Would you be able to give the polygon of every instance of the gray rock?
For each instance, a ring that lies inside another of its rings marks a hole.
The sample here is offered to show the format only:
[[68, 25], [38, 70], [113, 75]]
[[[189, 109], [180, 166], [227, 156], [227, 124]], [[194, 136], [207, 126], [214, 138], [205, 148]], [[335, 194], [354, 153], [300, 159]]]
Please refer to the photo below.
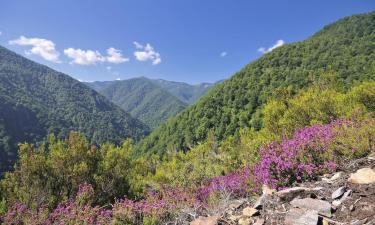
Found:
[[317, 225], [318, 223], [319, 215], [318, 217], [318, 212], [313, 210], [306, 210], [298, 208], [291, 208], [287, 213], [285, 217], [285, 221], [284, 221], [286, 225]]
[[336, 180], [342, 177], [343, 173], [344, 172], [339, 172], [335, 173], [331, 178], [322, 178], [322, 180], [328, 183], [332, 183]]
[[332, 203], [333, 206], [336, 207], [340, 206], [342, 203], [340, 200], [334, 200]]
[[357, 220], [350, 223], [350, 225], [362, 225], [366, 223], [367, 222], [367, 218], [364, 219], [360, 220]]
[[339, 188], [333, 192], [331, 197], [333, 198], [331, 199], [336, 199], [341, 197], [345, 192], [346, 191], [346, 187], [341, 187]]
[[296, 197], [301, 195], [305, 193], [311, 192], [318, 191], [322, 189], [322, 187], [311, 188], [301, 187], [293, 187], [283, 190], [279, 191], [275, 194], [281, 199], [279, 200], [288, 201], [289, 201], [295, 198]]
[[303, 198], [305, 199], [295, 199], [289, 203], [292, 205], [292, 206], [304, 209], [309, 210], [317, 211], [318, 213], [319, 214], [327, 217], [331, 217], [331, 205], [329, 202], [317, 199], [307, 198]]

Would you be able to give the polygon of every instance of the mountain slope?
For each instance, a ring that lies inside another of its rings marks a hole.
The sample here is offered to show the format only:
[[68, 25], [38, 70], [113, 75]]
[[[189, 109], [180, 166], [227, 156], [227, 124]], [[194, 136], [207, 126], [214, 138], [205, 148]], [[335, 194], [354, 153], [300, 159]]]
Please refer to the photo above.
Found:
[[0, 173], [13, 164], [16, 158], [17, 146], [19, 142], [30, 142], [41, 141], [49, 133], [54, 133], [58, 137], [65, 137], [69, 131], [73, 130], [83, 132], [92, 143], [102, 143], [106, 141], [117, 143], [128, 137], [139, 139], [148, 132], [148, 127], [141, 122], [135, 119], [92, 89], [68, 76], [31, 61], [0, 46]]
[[196, 103], [152, 132], [149, 136], [140, 142], [137, 148], [141, 152], [152, 152], [162, 154], [169, 148], [180, 150], [188, 150], [192, 146], [205, 139], [210, 130], [213, 130], [218, 140], [237, 133], [241, 127], [261, 127], [256, 117], [262, 116], [256, 113], [269, 98], [285, 93], [293, 94], [299, 89], [308, 87], [324, 75], [331, 73], [347, 87], [359, 80], [375, 79], [375, 12], [343, 18], [332, 25], [327, 26], [310, 38], [304, 41], [286, 45], [278, 48], [246, 66], [229, 79], [217, 85], [212, 89]]
[[202, 96], [211, 88], [216, 84], [208, 83], [204, 83], [193, 85], [181, 82], [169, 81], [161, 79], [155, 79], [151, 81], [158, 85], [163, 89], [167, 91], [178, 98], [182, 101], [188, 104], [192, 104], [196, 101]]
[[175, 115], [187, 107], [187, 105], [174, 96], [162, 89], [147, 78], [140, 77], [127, 80], [85, 83], [89, 86], [93, 88], [136, 118], [140, 120], [152, 128], [155, 128], [170, 117]]

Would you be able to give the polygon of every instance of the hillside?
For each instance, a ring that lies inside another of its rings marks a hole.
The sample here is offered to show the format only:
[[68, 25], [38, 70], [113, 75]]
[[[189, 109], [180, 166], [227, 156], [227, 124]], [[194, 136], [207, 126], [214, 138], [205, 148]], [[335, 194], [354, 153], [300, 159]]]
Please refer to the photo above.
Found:
[[[178, 98], [182, 101], [188, 104], [192, 104], [195, 102], [217, 83], [211, 84], [213, 83], [202, 83], [194, 85], [189, 84], [182, 82], [169, 81], [161, 79], [150, 80], [162, 88]], [[217, 82], [218, 83], [221, 81]]]
[[0, 162], [0, 173], [12, 166], [17, 156], [17, 143], [22, 142], [37, 142], [43, 140], [50, 132], [61, 138], [65, 137], [71, 130], [80, 131], [93, 143], [102, 143], [107, 141], [119, 143], [126, 137], [139, 139], [148, 132], [148, 127], [138, 120], [133, 118], [118, 107], [90, 88], [69, 76], [29, 60], [0, 46]]
[[217, 139], [221, 140], [228, 136], [237, 134], [241, 127], [254, 127], [258, 130], [262, 125], [259, 119], [261, 115], [257, 113], [264, 103], [270, 98], [286, 94], [293, 94], [300, 89], [307, 87], [328, 74], [332, 74], [346, 89], [358, 81], [375, 79], [375, 18], [375, 12], [344, 18], [333, 24], [327, 26], [307, 40], [300, 42], [285, 45], [266, 54], [257, 60], [247, 65], [229, 79], [217, 85], [196, 103], [155, 130], [137, 146], [139, 152], [153, 152], [161, 154], [172, 147], [178, 150], [186, 150], [204, 140], [212, 129]]
[[146, 124], [151, 128], [155, 128], [156, 127], [165, 121], [170, 117], [175, 115], [187, 107], [187, 105], [176, 97], [161, 88], [151, 80], [141, 77], [127, 80], [115, 81], [93, 82], [86, 84], [96, 90], [103, 95], [129, 113], [134, 117], [140, 120]]

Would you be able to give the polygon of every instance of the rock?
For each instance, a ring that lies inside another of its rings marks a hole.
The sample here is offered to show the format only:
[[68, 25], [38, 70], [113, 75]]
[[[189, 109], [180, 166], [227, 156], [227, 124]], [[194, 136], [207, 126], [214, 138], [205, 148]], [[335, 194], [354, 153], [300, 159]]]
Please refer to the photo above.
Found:
[[342, 178], [343, 172], [342, 173], [341, 171], [336, 173], [329, 179], [332, 181], [339, 179], [341, 176]]
[[332, 176], [332, 177], [328, 179], [329, 178], [322, 178], [322, 180], [328, 183], [332, 183], [336, 180], [342, 177], [343, 173], [344, 172], [338, 172], [336, 173]]
[[355, 184], [368, 184], [375, 183], [375, 172], [373, 169], [369, 168], [363, 168], [356, 171], [356, 172], [351, 174], [348, 181]]
[[350, 205], [349, 209], [350, 211], [354, 211], [355, 209], [354, 205]]
[[244, 208], [242, 212], [243, 216], [250, 217], [254, 216], [259, 214], [259, 211], [257, 209], [249, 207], [245, 207], [247, 208]]
[[342, 198], [342, 199], [346, 198], [350, 196], [352, 192], [352, 190], [349, 190], [345, 192]]
[[331, 198], [334, 199], [340, 198], [345, 192], [346, 188], [347, 187], [341, 187], [339, 188], [332, 193]]
[[294, 188], [289, 188], [284, 190], [278, 191], [276, 194], [280, 199], [286, 201], [290, 200], [294, 198], [298, 195], [304, 193], [306, 190], [306, 188], [302, 187], [292, 187]]
[[258, 209], [262, 209], [264, 204], [269, 196], [276, 192], [274, 189], [270, 189], [268, 186], [264, 185], [263, 184], [262, 193], [262, 194], [256, 202], [254, 203], [253, 208]]
[[350, 223], [350, 225], [362, 225], [366, 223], [367, 222], [367, 218], [364, 219], [360, 220], [357, 220]]
[[250, 219], [246, 218], [242, 218], [238, 220], [238, 224], [241, 225], [250, 225], [251, 222]]
[[329, 225], [329, 222], [325, 219], [323, 217], [322, 225]]
[[311, 210], [308, 211], [303, 209], [297, 208], [291, 208], [287, 213], [285, 217], [285, 221], [284, 221], [286, 225], [317, 225], [318, 223], [319, 217], [317, 211]]
[[241, 218], [241, 216], [231, 215], [231, 217], [230, 215], [228, 219], [234, 222], [235, 222]]
[[265, 220], [260, 218], [259, 220], [258, 218], [254, 224], [255, 225], [263, 225], [265, 222]]
[[331, 217], [331, 204], [328, 202], [322, 200], [309, 198], [306, 198], [302, 199], [295, 199], [289, 203], [292, 205], [292, 206], [304, 209], [316, 211], [321, 215], [328, 217]]
[[200, 217], [197, 219], [191, 222], [190, 225], [216, 225], [218, 221], [218, 217], [214, 216], [210, 216], [212, 217]]
[[342, 203], [340, 200], [334, 200], [332, 203], [333, 206], [336, 207], [340, 206]]

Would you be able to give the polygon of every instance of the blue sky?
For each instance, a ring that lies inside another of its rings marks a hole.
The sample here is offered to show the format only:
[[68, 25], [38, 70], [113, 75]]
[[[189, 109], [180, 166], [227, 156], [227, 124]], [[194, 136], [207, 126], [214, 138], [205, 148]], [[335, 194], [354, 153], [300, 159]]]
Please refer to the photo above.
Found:
[[38, 0], [0, 0], [0, 44], [29, 58], [84, 81], [125, 79], [141, 76], [194, 83], [205, 82], [212, 82], [229, 77], [249, 62], [258, 58], [266, 51], [272, 50], [272, 46], [304, 40], [326, 25], [342, 17], [358, 13], [369, 12], [375, 9], [375, 2], [371, 0], [321, 0], [309, 1], [293, 0], [287, 1], [271, 0], [254, 1], [246, 0], [149, 0], [120, 1], [66, 0], [62, 1]]

